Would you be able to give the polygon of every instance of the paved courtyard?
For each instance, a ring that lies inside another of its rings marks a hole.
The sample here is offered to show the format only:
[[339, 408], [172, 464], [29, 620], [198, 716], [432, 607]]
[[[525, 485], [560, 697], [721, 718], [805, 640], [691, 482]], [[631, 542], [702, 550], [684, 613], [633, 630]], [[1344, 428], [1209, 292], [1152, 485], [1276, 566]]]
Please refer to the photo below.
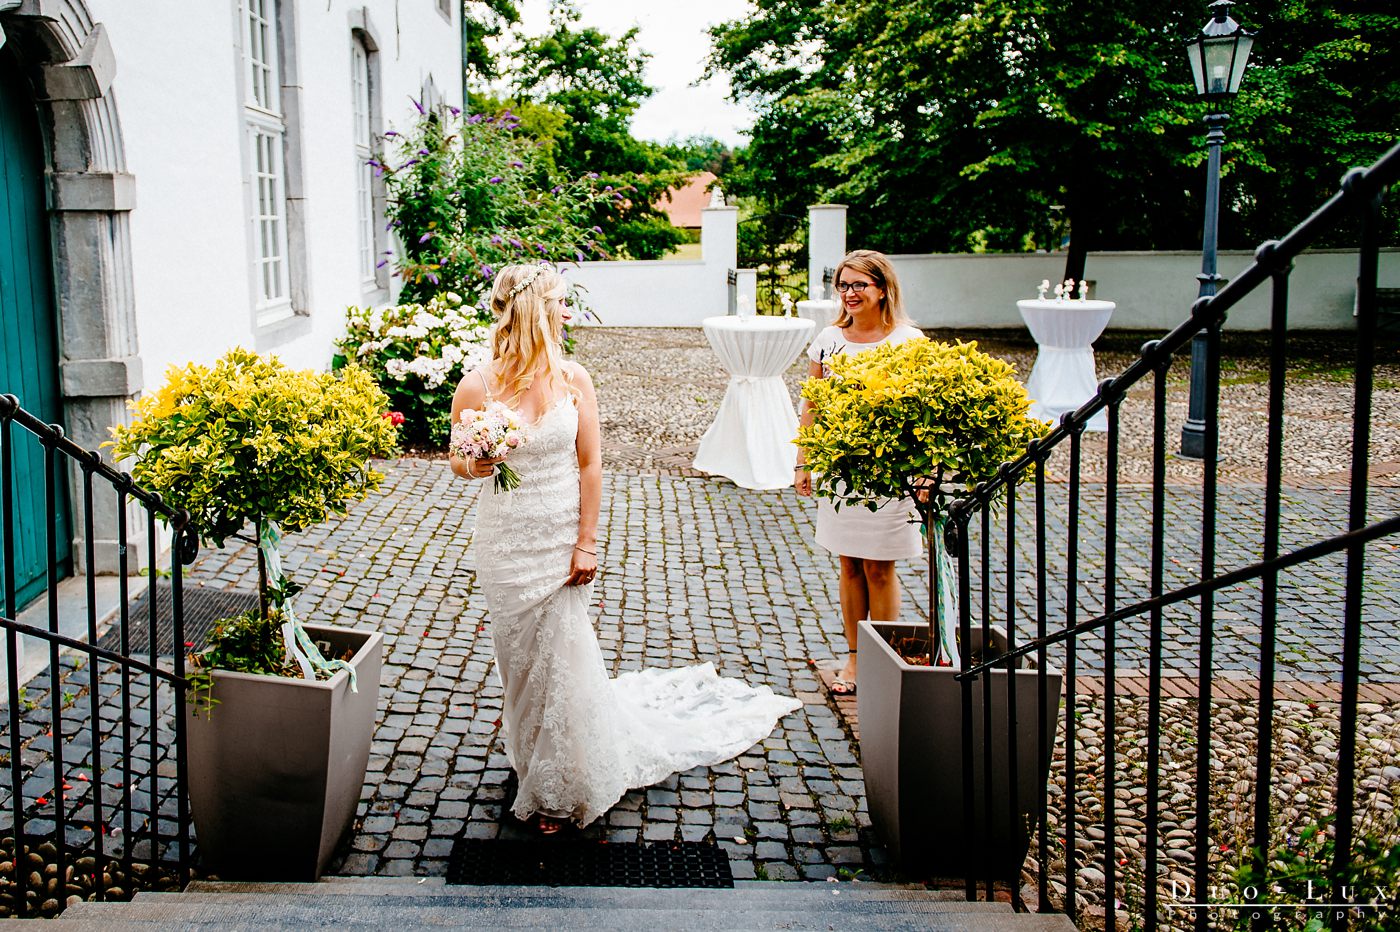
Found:
[[[722, 673], [764, 683], [804, 701], [763, 743], [732, 762], [682, 774], [655, 788], [632, 792], [587, 835], [612, 840], [715, 839], [729, 851], [737, 876], [781, 879], [887, 875], [884, 852], [869, 830], [856, 744], [819, 683], [817, 668], [833, 666], [842, 649], [833, 559], [811, 543], [813, 505], [788, 492], [750, 492], [717, 479], [618, 470], [605, 474], [596, 629], [613, 671], [713, 661]], [[508, 770], [499, 735], [500, 691], [494, 673], [484, 599], [475, 588], [472, 510], [480, 485], [454, 480], [441, 461], [406, 459], [387, 465], [386, 490], [344, 519], [287, 539], [289, 572], [309, 585], [297, 602], [304, 617], [362, 624], [386, 633], [386, 661], [378, 725], [358, 829], [338, 870], [344, 873], [442, 875], [454, 836], [492, 837], [519, 831], [501, 818]], [[1323, 565], [1287, 581], [1281, 655], [1282, 678], [1333, 678], [1340, 635], [1312, 615], [1336, 616], [1326, 601], [1339, 585], [1335, 567]], [[1257, 596], [1238, 591], [1222, 599], [1216, 668], [1245, 676], [1257, 649]], [[1122, 600], [1145, 593], [1145, 488], [1125, 491], [1120, 554]], [[1258, 489], [1228, 486], [1222, 494], [1235, 516], [1223, 529], [1221, 563], [1247, 555], [1259, 529]], [[1324, 490], [1294, 490], [1287, 495], [1290, 536], [1300, 537], [1337, 524], [1346, 499]], [[1194, 567], [1192, 490], [1174, 486], [1169, 497], [1169, 549], [1183, 581]], [[1400, 556], [1387, 547], [1375, 550], [1377, 587], [1367, 617], [1400, 619]], [[195, 579], [245, 587], [252, 584], [252, 552], [207, 552], [195, 567]], [[1167, 622], [1166, 666], [1182, 675], [1196, 672], [1196, 632], [1188, 616]], [[1363, 654], [1368, 677], [1400, 682], [1400, 638], [1368, 636]], [[1034, 619], [1033, 533], [1023, 524], [1018, 537], [1023, 633]], [[1087, 491], [1081, 563], [1088, 578], [1103, 564], [1093, 545], [1103, 490]], [[1120, 669], [1146, 667], [1145, 621], [1120, 634]], [[923, 576], [911, 565], [905, 568], [906, 608], [912, 615], [928, 596]], [[1102, 669], [1103, 656], [1091, 638], [1081, 649], [1081, 670]], [[1050, 516], [1063, 509], [1065, 487], [1052, 484]], [[1085, 587], [1080, 617], [1096, 609], [1093, 587]], [[1393, 492], [1376, 505], [1395, 509]]]
[[[891, 878], [884, 851], [869, 829], [853, 722], [822, 688], [820, 672], [837, 664], [843, 651], [834, 559], [812, 543], [813, 504], [787, 491], [751, 492], [687, 469], [695, 441], [723, 390], [723, 376], [696, 356], [695, 334], [665, 335], [654, 349], [638, 350], [624, 332], [609, 346], [591, 333], [582, 353], [598, 374], [607, 438], [595, 625], [613, 671], [713, 661], [722, 673], [771, 686], [804, 702], [765, 741], [734, 761], [677, 775], [657, 787], [632, 792], [586, 835], [608, 840], [713, 839], [726, 848], [739, 878]], [[296, 603], [304, 619], [377, 628], [385, 634], [385, 665], [370, 767], [354, 835], [332, 869], [349, 874], [442, 876], [454, 837], [506, 837], [522, 831], [502, 815], [508, 772], [499, 732], [500, 703], [483, 598], [474, 585], [473, 512], [479, 485], [453, 479], [441, 459], [408, 458], [384, 464], [385, 489], [343, 518], [287, 538], [283, 551], [290, 575], [307, 586]], [[1279, 677], [1302, 688], [1337, 679], [1342, 562], [1339, 555], [1284, 574], [1281, 583]], [[1400, 552], [1392, 541], [1371, 544], [1362, 667], [1366, 682], [1400, 694]], [[1347, 506], [1333, 447], [1283, 493], [1283, 547], [1297, 546], [1343, 530]], [[1022, 487], [1013, 578], [1008, 581], [1002, 517], [993, 520], [988, 571], [993, 621], [1003, 621], [1007, 584], [1014, 584], [1019, 634], [1031, 634], [1037, 605], [1031, 489]], [[1238, 681], [1255, 676], [1259, 633], [1257, 587], [1243, 586], [1219, 595], [1214, 673]], [[1150, 487], [1128, 483], [1121, 490], [1117, 555], [1119, 605], [1147, 595]], [[1259, 559], [1263, 492], [1244, 475], [1222, 486], [1218, 566], [1237, 566]], [[1188, 477], [1166, 488], [1168, 585], [1190, 581], [1199, 566], [1199, 486]], [[1090, 480], [1080, 501], [1079, 618], [1102, 611], [1104, 487]], [[1051, 626], [1064, 619], [1068, 488], [1047, 482], [1047, 613]], [[29, 799], [52, 789], [47, 744], [47, 676], [30, 683], [24, 725]], [[202, 551], [188, 582], [249, 589], [256, 578], [251, 547]], [[1165, 615], [1165, 667], [1184, 679], [1197, 675], [1197, 628], [1188, 606]], [[77, 734], [66, 767], [83, 766], [89, 671], [64, 661], [64, 735]], [[1145, 619], [1122, 627], [1114, 667], [1129, 677], [1147, 666]], [[921, 566], [903, 567], [906, 618], [919, 616], [928, 594]], [[1101, 637], [1082, 639], [1078, 669], [1092, 677], [1105, 668]], [[1372, 517], [1396, 513], [1400, 489], [1373, 490]], [[141, 744], [132, 769], [144, 773], [153, 757], [167, 778], [174, 764]], [[119, 721], [116, 693], [103, 683], [101, 716]], [[71, 785], [72, 805], [82, 805], [89, 787]], [[971, 539], [976, 574], [981, 550], [980, 531]], [[149, 717], [139, 712], [132, 720], [141, 739]], [[169, 698], [157, 718], [168, 736]], [[173, 800], [163, 799], [163, 817], [173, 817]]]

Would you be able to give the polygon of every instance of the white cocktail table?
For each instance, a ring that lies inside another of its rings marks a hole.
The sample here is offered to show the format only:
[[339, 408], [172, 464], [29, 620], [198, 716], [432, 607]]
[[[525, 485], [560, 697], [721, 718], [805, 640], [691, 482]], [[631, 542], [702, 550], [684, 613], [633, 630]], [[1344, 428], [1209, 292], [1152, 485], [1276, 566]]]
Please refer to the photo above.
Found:
[[[1114, 302], [1098, 300], [1025, 299], [1017, 301], [1018, 310], [1038, 345], [1037, 359], [1025, 387], [1032, 400], [1030, 416], [1057, 422], [1062, 413], [1076, 409], [1096, 393], [1097, 381], [1092, 344], [1104, 330], [1116, 306]], [[1107, 429], [1106, 412], [1100, 411], [1086, 424], [1086, 430], [1103, 431]]]
[[799, 300], [796, 304], [797, 316], [814, 322], [818, 331], [833, 324], [838, 314], [838, 305], [834, 299]]
[[795, 441], [798, 424], [790, 395], [781, 376], [814, 334], [814, 322], [798, 318], [762, 316], [727, 316], [706, 318], [701, 325], [722, 366], [730, 373], [729, 383], [715, 420], [701, 439], [693, 465], [699, 471], [727, 477], [742, 488], [766, 490], [791, 486], [796, 459]]

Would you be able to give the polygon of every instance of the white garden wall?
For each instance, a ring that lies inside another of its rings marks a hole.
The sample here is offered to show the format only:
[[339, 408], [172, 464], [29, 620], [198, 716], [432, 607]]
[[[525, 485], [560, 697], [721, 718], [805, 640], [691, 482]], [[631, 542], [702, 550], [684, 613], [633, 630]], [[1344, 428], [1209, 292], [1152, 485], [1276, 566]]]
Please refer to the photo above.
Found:
[[[593, 261], [567, 266], [564, 270], [565, 277], [585, 288], [584, 299], [602, 326], [641, 327], [698, 327], [704, 318], [724, 315], [728, 309], [727, 272], [737, 264], [737, 207], [713, 207], [702, 210], [701, 261], [656, 260], [642, 261]], [[746, 278], [748, 298], [753, 301], [751, 276]]]
[[[921, 327], [1023, 328], [1015, 300], [1035, 297], [1037, 284], [1047, 278], [1054, 284], [1063, 273], [1064, 254], [981, 254], [973, 255], [900, 255], [891, 257], [900, 280], [908, 314]], [[1109, 328], [1167, 331], [1185, 319], [1197, 295], [1201, 256], [1192, 252], [1117, 252], [1089, 254], [1085, 272], [1093, 287], [1093, 296], [1117, 303]], [[1352, 328], [1358, 254], [1344, 250], [1323, 250], [1300, 255], [1290, 281], [1290, 329], [1342, 330]], [[1226, 328], [1238, 330], [1265, 330], [1269, 325], [1268, 289], [1255, 292], [1231, 311]], [[1230, 279], [1252, 263], [1252, 253], [1231, 251], [1219, 254], [1219, 272]], [[1400, 286], [1400, 250], [1385, 250], [1381, 257], [1381, 286]]]
[[[587, 300], [605, 326], [697, 326], [706, 317], [727, 313], [726, 274], [737, 260], [737, 214], [734, 207], [706, 210], [702, 238], [703, 262], [586, 262], [565, 272], [588, 289]], [[909, 315], [917, 325], [928, 328], [1024, 328], [1015, 301], [1035, 297], [1038, 283], [1047, 279], [1053, 284], [1063, 275], [1065, 254], [1017, 254], [891, 255]], [[1108, 328], [1166, 332], [1186, 318], [1198, 291], [1200, 252], [1110, 252], [1089, 254], [1085, 269], [1095, 296], [1118, 304]], [[1357, 254], [1347, 250], [1318, 250], [1299, 257], [1290, 284], [1290, 328], [1304, 330], [1343, 330], [1352, 328]], [[847, 248], [844, 205], [815, 205], [809, 209], [809, 294], [821, 297], [823, 269], [834, 267]], [[1232, 311], [1226, 327], [1237, 330], [1265, 330], [1269, 325], [1268, 290], [1256, 291]], [[1380, 281], [1382, 287], [1400, 287], [1400, 249], [1382, 251]], [[1228, 279], [1241, 273], [1252, 262], [1252, 252], [1229, 251], [1219, 254], [1219, 272]], [[751, 296], [753, 277], [740, 271], [740, 292]]]

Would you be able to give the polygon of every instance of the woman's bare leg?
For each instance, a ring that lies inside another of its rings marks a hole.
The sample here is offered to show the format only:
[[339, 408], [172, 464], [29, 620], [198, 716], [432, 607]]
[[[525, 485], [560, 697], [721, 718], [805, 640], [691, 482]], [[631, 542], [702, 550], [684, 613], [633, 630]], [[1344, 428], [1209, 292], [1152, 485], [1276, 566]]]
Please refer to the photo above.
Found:
[[840, 556], [841, 571], [839, 588], [844, 632], [849, 653], [839, 677], [854, 683], [857, 670], [856, 643], [858, 622], [870, 616], [870, 594], [867, 587], [867, 576], [862, 565], [865, 561], [855, 557]]
[[899, 616], [901, 596], [895, 561], [889, 560], [861, 560], [864, 574], [871, 620], [886, 621], [897, 621]]

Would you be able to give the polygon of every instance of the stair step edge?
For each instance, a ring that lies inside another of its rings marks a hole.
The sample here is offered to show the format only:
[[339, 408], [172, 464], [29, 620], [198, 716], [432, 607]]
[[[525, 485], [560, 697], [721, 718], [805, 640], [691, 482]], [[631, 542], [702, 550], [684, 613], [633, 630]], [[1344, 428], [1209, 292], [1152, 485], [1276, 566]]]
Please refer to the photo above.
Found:
[[404, 903], [450, 900], [466, 903], [477, 902], [485, 906], [500, 902], [528, 903], [536, 908], [580, 908], [590, 906], [619, 909], [664, 907], [668, 904], [742, 908], [789, 906], [800, 908], [808, 904], [845, 902], [862, 903], [938, 904], [946, 911], [1014, 912], [1010, 903], [967, 901], [960, 896], [946, 896], [932, 891], [841, 889], [822, 888], [786, 889], [786, 884], [772, 884], [761, 887], [724, 889], [685, 888], [513, 887], [446, 887], [427, 888], [383, 886], [373, 890], [336, 888], [298, 891], [294, 896], [277, 889], [253, 890], [192, 890], [185, 893], [142, 893], [133, 902], [220, 902], [252, 904], [274, 896], [290, 903], [317, 901], [373, 904], [388, 898]]

